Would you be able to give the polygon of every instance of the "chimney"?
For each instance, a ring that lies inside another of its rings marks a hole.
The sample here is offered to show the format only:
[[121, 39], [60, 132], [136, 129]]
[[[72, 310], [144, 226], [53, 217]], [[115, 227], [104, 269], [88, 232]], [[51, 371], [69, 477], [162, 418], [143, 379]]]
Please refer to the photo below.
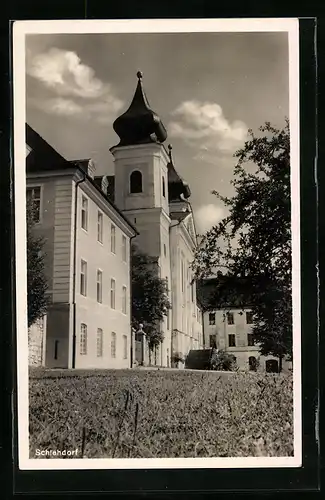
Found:
[[93, 160], [91, 158], [88, 162], [88, 174], [93, 180], [95, 176], [96, 166]]
[[107, 196], [108, 186], [108, 179], [106, 175], [104, 175], [101, 180], [101, 189], [106, 196]]

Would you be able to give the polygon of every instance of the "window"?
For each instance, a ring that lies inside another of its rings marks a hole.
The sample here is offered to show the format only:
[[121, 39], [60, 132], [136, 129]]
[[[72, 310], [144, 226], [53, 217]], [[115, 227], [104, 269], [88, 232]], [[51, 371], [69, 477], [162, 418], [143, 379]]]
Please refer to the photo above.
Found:
[[246, 312], [246, 323], [248, 324], [252, 324], [253, 322], [253, 313], [251, 312]]
[[58, 358], [58, 349], [59, 341], [57, 340], [55, 341], [54, 352], [54, 359], [57, 360]]
[[36, 224], [40, 222], [40, 215], [41, 193], [41, 187], [37, 186], [39, 187], [28, 187], [26, 190], [26, 199], [28, 206], [32, 206], [33, 214], [33, 220]]
[[266, 370], [266, 372], [271, 373], [277, 373], [279, 372], [279, 368], [278, 361], [274, 359], [270, 359], [272, 360], [267, 360], [265, 364]]
[[86, 355], [87, 353], [87, 325], [85, 324], [81, 324], [80, 341], [80, 355]]
[[98, 303], [102, 303], [102, 272], [101, 270], [97, 270], [97, 301]]
[[194, 302], [194, 282], [191, 282], [190, 286], [191, 288], [191, 300], [193, 304]]
[[127, 260], [127, 239], [123, 234], [122, 237], [122, 258], [123, 262], [126, 262]]
[[130, 176], [130, 193], [140, 193], [143, 191], [142, 184], [142, 173], [139, 171], [133, 171]]
[[253, 334], [249, 333], [248, 335], [247, 333], [248, 346], [254, 346], [254, 343]]
[[111, 252], [115, 254], [116, 252], [116, 228], [112, 223], [111, 225]]
[[229, 347], [236, 347], [236, 339], [235, 334], [229, 334], [228, 337], [228, 343]]
[[128, 287], [124, 286], [122, 288], [122, 312], [123, 314], [127, 314], [127, 288]]
[[117, 333], [113, 332], [111, 334], [111, 357], [114, 358], [116, 357], [116, 334]]
[[252, 357], [249, 357], [249, 370], [252, 371], [257, 371], [257, 361], [255, 357], [254, 356], [250, 356]]
[[88, 199], [84, 196], [82, 196], [81, 218], [81, 226], [86, 232], [88, 229]]
[[111, 283], [110, 298], [110, 304], [112, 309], [115, 309], [115, 296], [116, 284], [114, 279], [111, 279]]
[[123, 359], [127, 359], [128, 355], [127, 357], [127, 336], [125, 335], [123, 335]]
[[80, 294], [86, 296], [87, 294], [87, 262], [83, 260], [81, 260], [80, 282]]
[[98, 211], [97, 224], [97, 238], [98, 242], [103, 243], [103, 213], [99, 212]]
[[184, 255], [182, 251], [181, 254], [181, 288], [183, 293], [185, 290], [185, 268]]
[[167, 313], [167, 330], [171, 329], [170, 328], [170, 311], [168, 308]]
[[97, 331], [97, 357], [102, 357], [103, 355], [103, 330], [100, 328], [98, 328]]
[[227, 315], [227, 322], [229, 325], [233, 325], [234, 323], [234, 314], [232, 312], [228, 312]]
[[209, 338], [209, 342], [210, 348], [216, 348], [216, 336], [214, 335], [210, 335]]
[[163, 245], [164, 257], [166, 257], [167, 253], [166, 245], [165, 244]]
[[211, 313], [209, 313], [209, 325], [215, 325], [216, 323], [215, 313], [213, 312]]
[[163, 197], [166, 197], [165, 183], [165, 179], [163, 175], [162, 180], [162, 191]]

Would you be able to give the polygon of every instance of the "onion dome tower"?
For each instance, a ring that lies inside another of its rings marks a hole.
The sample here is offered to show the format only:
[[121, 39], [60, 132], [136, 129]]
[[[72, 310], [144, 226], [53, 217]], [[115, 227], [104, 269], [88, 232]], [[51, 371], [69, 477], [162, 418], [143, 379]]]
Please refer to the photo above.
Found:
[[191, 195], [191, 191], [188, 183], [183, 180], [177, 172], [174, 165], [172, 154], [172, 146], [170, 143], [168, 146], [168, 154], [169, 158], [168, 167], [168, 182], [169, 198], [169, 202], [177, 202], [184, 199], [188, 199]]
[[142, 72], [138, 71], [137, 73], [138, 81], [135, 93], [132, 101], [127, 111], [117, 118], [113, 124], [114, 131], [115, 131], [121, 140], [117, 146], [125, 146], [155, 142], [156, 143], [163, 143], [167, 137], [167, 132], [160, 118], [150, 107], [142, 85]]

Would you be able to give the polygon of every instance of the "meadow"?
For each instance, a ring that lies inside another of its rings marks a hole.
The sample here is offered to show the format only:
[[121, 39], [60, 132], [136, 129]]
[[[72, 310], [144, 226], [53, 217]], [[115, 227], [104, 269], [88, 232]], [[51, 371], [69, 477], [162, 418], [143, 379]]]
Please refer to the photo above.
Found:
[[84, 371], [31, 370], [29, 385], [29, 407], [30, 457], [35, 458], [36, 449], [78, 449], [78, 458], [113, 458], [212, 457], [293, 456], [293, 401], [292, 376], [287, 374], [280, 375], [249, 373], [147, 370], [128, 370]]

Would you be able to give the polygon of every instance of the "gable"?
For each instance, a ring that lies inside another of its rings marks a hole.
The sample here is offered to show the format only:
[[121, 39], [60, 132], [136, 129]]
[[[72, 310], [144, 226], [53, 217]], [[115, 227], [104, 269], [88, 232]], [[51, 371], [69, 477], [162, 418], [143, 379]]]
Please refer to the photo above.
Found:
[[65, 168], [69, 166], [67, 160], [63, 157], [51, 146], [34, 130], [26, 123], [26, 165], [27, 173], [35, 171], [55, 170], [56, 169]]
[[187, 216], [184, 218], [183, 223], [187, 232], [195, 244], [197, 243], [197, 238], [194, 223], [193, 215], [190, 211]]
[[196, 233], [194, 225], [193, 215], [191, 214], [190, 214], [186, 221], [186, 227], [191, 237], [195, 242], [196, 240]]

